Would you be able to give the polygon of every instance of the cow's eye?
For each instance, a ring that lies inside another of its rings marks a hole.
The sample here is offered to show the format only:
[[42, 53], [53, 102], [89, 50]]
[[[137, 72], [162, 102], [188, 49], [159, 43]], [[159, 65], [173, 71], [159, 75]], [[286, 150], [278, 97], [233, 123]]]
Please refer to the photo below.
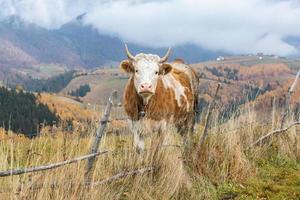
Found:
[[157, 76], [158, 72], [158, 71], [156, 71], [155, 73]]
[[138, 70], [135, 70], [136, 73], [138, 73]]

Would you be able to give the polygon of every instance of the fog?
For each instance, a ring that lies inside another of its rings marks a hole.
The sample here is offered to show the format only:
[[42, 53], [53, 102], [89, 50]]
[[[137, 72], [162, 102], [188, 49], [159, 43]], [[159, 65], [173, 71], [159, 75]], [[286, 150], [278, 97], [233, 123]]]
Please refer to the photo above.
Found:
[[295, 37], [300, 37], [300, 7], [297, 1], [259, 0], [212, 0], [208, 1], [194, 0], [169, 0], [161, 1], [155, 0], [151, 1], [125, 0], [96, 0], [92, 1], [80, 0], [0, 0], [0, 4], [1, 10], [0, 17], [3, 18], [10, 15], [17, 15], [29, 23], [34, 23], [43, 27], [51, 29], [59, 28], [63, 24], [73, 19], [77, 16], [83, 13], [87, 13], [84, 19], [84, 23], [93, 26], [101, 33], [118, 36], [125, 41], [129, 42], [133, 42], [153, 47], [163, 47], [179, 45], [187, 43], [191, 43], [196, 44], [210, 50], [222, 50], [231, 53], [249, 53], [262, 52], [270, 54], [286, 55], [299, 54], [298, 49], [291, 44], [287, 43], [285, 39], [290, 36]]

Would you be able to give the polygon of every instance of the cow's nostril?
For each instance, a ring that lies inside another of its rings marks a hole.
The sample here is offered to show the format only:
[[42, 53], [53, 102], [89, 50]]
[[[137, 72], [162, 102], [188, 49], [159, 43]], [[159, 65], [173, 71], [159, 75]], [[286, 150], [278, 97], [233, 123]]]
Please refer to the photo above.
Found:
[[142, 83], [141, 88], [143, 88], [144, 90], [144, 85]]
[[149, 89], [152, 88], [152, 85], [149, 85], [148, 87]]

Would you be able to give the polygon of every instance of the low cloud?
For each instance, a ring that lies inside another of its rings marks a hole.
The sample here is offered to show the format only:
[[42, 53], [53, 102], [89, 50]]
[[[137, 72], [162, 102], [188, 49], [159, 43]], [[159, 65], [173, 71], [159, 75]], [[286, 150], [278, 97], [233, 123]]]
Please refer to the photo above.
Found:
[[163, 47], [179, 45], [187, 43], [193, 43], [211, 50], [221, 50], [233, 53], [254, 53], [259, 51], [271, 54], [287, 55], [298, 54], [298, 49], [285, 41], [287, 37], [300, 37], [300, 9], [298, 1], [260, 0], [212, 0], [208, 1], [190, 0], [169, 0], [161, 1], [155, 0], [151, 1], [143, 0], [100, 0], [96, 1], [76, 0], [22, 0], [17, 3], [13, 0], [0, 0], [1, 12], [1, 17], [13, 14], [18, 15], [25, 20], [47, 28], [56, 28], [85, 12], [87, 13], [85, 20], [85, 24], [90, 24], [102, 33], [118, 36], [124, 40], [154, 47]]

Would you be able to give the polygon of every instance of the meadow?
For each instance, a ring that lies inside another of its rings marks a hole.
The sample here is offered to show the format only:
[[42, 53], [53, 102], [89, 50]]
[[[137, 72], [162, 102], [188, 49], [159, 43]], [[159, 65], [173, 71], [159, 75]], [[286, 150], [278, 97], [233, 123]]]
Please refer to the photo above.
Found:
[[[269, 117], [270, 123], [262, 122], [260, 118], [261, 113], [254, 111], [253, 106], [249, 105], [245, 108], [241, 117], [231, 119], [221, 124], [213, 120], [204, 144], [198, 152], [198, 144], [204, 128], [203, 123], [198, 124], [194, 134], [189, 141], [189, 145], [183, 146], [179, 135], [171, 131], [169, 145], [161, 146], [159, 137], [154, 134], [148, 137], [146, 141], [146, 151], [142, 154], [137, 154], [132, 144], [132, 136], [127, 129], [118, 130], [118, 123], [109, 123], [107, 132], [100, 145], [100, 152], [105, 150], [109, 152], [97, 157], [94, 172], [92, 178], [93, 185], [88, 187], [84, 185], [85, 161], [46, 171], [0, 178], [0, 199], [151, 199], [300, 199], [300, 143], [299, 126], [294, 126], [260, 145], [252, 146], [255, 140], [273, 130], [280, 127], [282, 111], [275, 107]], [[55, 129], [49, 129], [45, 127], [38, 137], [30, 139], [2, 130], [0, 140], [0, 170], [29, 167], [58, 162], [88, 154], [96, 127], [94, 121], [94, 125], [86, 124], [87, 128], [83, 130], [66, 131], [59, 127]], [[143, 168], [148, 169], [140, 173], [110, 179], [115, 175], [121, 173]], [[288, 117], [285, 126], [295, 121], [292, 117]]]

